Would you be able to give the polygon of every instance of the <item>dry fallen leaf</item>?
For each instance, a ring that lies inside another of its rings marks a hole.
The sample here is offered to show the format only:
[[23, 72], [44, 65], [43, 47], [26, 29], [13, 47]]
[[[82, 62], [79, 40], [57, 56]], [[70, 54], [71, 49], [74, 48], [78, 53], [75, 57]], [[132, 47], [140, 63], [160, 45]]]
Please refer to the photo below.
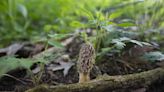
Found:
[[[52, 64], [47, 68], [50, 70], [54, 71], [63, 70], [63, 73], [65, 77], [67, 75], [70, 68], [74, 65], [76, 65], [72, 62], [70, 62], [69, 57], [66, 59], [66, 55], [63, 55], [61, 58], [57, 59], [56, 64]], [[58, 63], [58, 64], [57, 65], [57, 63]]]
[[14, 43], [16, 44], [13, 44], [9, 46], [6, 48], [4, 48], [0, 49], [0, 53], [7, 53], [5, 54], [9, 56], [10, 55], [15, 55], [16, 52], [21, 49], [24, 45], [19, 43]]
[[16, 43], [11, 45], [7, 48], [8, 50], [7, 51], [7, 55], [13, 55], [19, 50], [23, 47], [23, 44]]
[[54, 71], [63, 70], [63, 73], [65, 77], [67, 75], [69, 70], [74, 64], [75, 63], [69, 62], [60, 61], [59, 65], [60, 64], [61, 65], [56, 66], [58, 65], [52, 65], [47, 69]]
[[41, 71], [41, 68], [39, 66], [37, 67], [31, 71], [35, 74]]

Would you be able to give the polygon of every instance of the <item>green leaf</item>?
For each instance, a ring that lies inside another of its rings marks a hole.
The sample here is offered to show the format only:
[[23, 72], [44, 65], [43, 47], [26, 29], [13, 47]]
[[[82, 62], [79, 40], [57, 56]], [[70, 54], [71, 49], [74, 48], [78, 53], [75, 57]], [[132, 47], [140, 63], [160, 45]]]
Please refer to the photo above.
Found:
[[27, 10], [25, 6], [21, 4], [18, 4], [18, 11], [22, 14], [24, 18], [27, 18], [28, 14]]
[[122, 12], [116, 12], [112, 13], [109, 17], [109, 19], [114, 19], [120, 17], [122, 14]]
[[78, 21], [73, 21], [69, 24], [73, 27], [79, 28], [84, 26], [85, 25]]
[[160, 27], [164, 27], [164, 22], [161, 22]]
[[123, 23], [117, 24], [118, 26], [122, 27], [126, 27], [137, 26], [133, 23], [129, 22], [125, 22]]
[[54, 41], [48, 41], [48, 45], [49, 44], [55, 47], [63, 48], [64, 47], [60, 42]]
[[47, 32], [51, 31], [52, 27], [52, 25], [45, 25], [44, 27], [44, 31]]
[[122, 42], [118, 39], [114, 39], [113, 38], [112, 43], [115, 43], [116, 48], [121, 49], [123, 49], [126, 45], [126, 44]]
[[113, 39], [111, 43], [115, 43], [115, 46], [119, 49], [121, 49], [125, 47], [126, 46], [125, 42], [126, 43], [130, 42], [136, 44], [140, 46], [147, 45], [151, 46], [152, 45], [148, 43], [135, 40], [130, 39], [132, 38], [124, 37], [120, 37], [122, 38], [114, 39]]
[[1, 57], [0, 60], [0, 77], [1, 79], [2, 75], [10, 71], [15, 69], [20, 68], [30, 69], [31, 66], [35, 63], [37, 63], [32, 61], [34, 60], [28, 59], [20, 59], [13, 57]]
[[111, 50], [111, 48], [109, 47], [105, 48], [100, 49], [103, 51], [101, 52], [107, 52]]
[[52, 34], [54, 35], [49, 34], [48, 36], [54, 39], [55, 40], [59, 40], [64, 38], [72, 34]]
[[129, 40], [129, 41], [138, 45], [142, 47], [143, 45], [140, 41], [134, 40]]
[[152, 45], [146, 42], [140, 42], [144, 45], [152, 46]]
[[164, 60], [164, 54], [160, 53], [162, 52], [157, 51], [155, 52], [150, 52], [146, 53], [141, 57], [144, 58], [146, 60], [150, 61], [154, 61], [159, 60], [160, 61]]
[[131, 40], [131, 39], [127, 37], [123, 37], [118, 39], [121, 41], [127, 41]]

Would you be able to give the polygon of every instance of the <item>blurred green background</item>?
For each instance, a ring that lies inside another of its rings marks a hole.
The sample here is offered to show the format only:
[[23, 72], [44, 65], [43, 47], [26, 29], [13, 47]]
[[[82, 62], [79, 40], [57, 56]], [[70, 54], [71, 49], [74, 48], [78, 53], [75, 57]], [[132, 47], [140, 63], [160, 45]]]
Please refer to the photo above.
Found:
[[77, 29], [84, 28], [82, 29], [89, 28], [96, 28], [92, 24], [98, 20], [102, 22], [109, 22], [105, 25], [117, 25], [124, 28], [131, 27], [136, 28], [138, 32], [142, 34], [146, 34], [142, 39], [145, 41], [163, 42], [164, 38], [163, 33], [164, 35], [164, 0], [0, 0], [0, 48], [4, 47], [16, 41], [36, 41], [46, 38], [47, 34], [52, 34], [56, 33], [60, 34], [73, 32]]

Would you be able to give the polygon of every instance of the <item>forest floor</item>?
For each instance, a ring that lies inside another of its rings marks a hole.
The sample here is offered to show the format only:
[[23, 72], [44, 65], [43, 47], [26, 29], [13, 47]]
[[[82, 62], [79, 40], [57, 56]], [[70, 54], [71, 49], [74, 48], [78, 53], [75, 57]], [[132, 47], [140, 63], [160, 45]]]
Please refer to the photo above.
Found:
[[[54, 59], [56, 60], [51, 59], [50, 62], [45, 65], [44, 64], [43, 70], [40, 63], [35, 63], [31, 68], [33, 75], [34, 73], [33, 77], [29, 77], [26, 69], [22, 68], [15, 69], [6, 73], [11, 76], [3, 76], [0, 80], [0, 92], [7, 91], [24, 92], [24, 91], [40, 84], [58, 85], [67, 84], [77, 83], [78, 81], [78, 74], [76, 68], [77, 55], [78, 55], [81, 42], [77, 41], [78, 42], [72, 41], [66, 46], [66, 50], [60, 52], [56, 51], [56, 53], [60, 53], [62, 54], [58, 56]], [[105, 55], [102, 60], [97, 62], [93, 69], [91, 73], [91, 79], [95, 79], [98, 75], [102, 75], [106, 74], [111, 76], [116, 75], [122, 75], [138, 73], [150, 70], [163, 66], [164, 65], [160, 62], [151, 62], [145, 61], [139, 58], [139, 55], [146, 52], [153, 51], [155, 48], [145, 46], [141, 47], [135, 45], [130, 48], [126, 49], [121, 57], [117, 57], [117, 55]], [[41, 43], [36, 44], [26, 43], [16, 43], [17, 45], [14, 44], [10, 45], [10, 51], [8, 50], [2, 52], [2, 49], [0, 53], [1, 58], [2, 56], [6, 56], [8, 52], [13, 53], [18, 57], [16, 58], [33, 58], [46, 51], [44, 50], [45, 46]], [[148, 86], [144, 88], [126, 89], [128, 90], [120, 91], [123, 92], [164, 92], [164, 80], [159, 80]], [[50, 50], [55, 47], [48, 47], [47, 51], [48, 50], [52, 51]], [[131, 54], [128, 54], [129, 50], [131, 50]], [[15, 45], [16, 47], [12, 46]]]

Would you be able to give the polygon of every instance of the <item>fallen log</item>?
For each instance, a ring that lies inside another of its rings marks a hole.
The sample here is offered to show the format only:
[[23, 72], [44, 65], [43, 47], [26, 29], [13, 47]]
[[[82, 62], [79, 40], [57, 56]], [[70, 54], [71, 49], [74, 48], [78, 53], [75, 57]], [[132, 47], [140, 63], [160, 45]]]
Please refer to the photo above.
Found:
[[51, 86], [49, 85], [41, 85], [36, 87], [32, 89], [27, 90], [26, 92], [111, 92], [115, 90], [122, 89], [135, 88], [139, 88], [146, 87], [150, 85], [156, 81], [159, 80], [164, 80], [164, 69], [162, 68], [157, 68], [155, 69], [139, 73], [124, 75], [114, 76], [110, 76], [106, 75], [100, 76], [97, 78], [89, 82], [85, 83], [79, 83], [64, 85]]

